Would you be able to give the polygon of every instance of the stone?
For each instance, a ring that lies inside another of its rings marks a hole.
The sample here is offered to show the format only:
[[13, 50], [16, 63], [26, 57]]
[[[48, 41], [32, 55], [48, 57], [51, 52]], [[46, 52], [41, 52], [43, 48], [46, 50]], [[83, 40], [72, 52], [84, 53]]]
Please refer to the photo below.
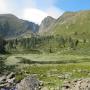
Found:
[[39, 88], [40, 83], [39, 82], [36, 78], [35, 76], [29, 76], [27, 77], [22, 80], [21, 81], [20, 83], [16, 85], [16, 90], [39, 90], [40, 86]]
[[40, 90], [49, 90], [49, 88], [45, 87], [44, 87]]
[[40, 86], [44, 86], [44, 82], [42, 81], [40, 81]]
[[6, 82], [10, 83], [14, 83], [15, 79], [15, 77], [11, 79], [7, 79]]
[[63, 85], [61, 90], [90, 90], [90, 79], [89, 78], [87, 79], [79, 79], [71, 81], [70, 80], [68, 84], [68, 82], [64, 83], [64, 85]]
[[7, 77], [7, 79], [11, 79], [11, 78], [15, 77], [15, 73], [13, 72], [11, 72]]
[[0, 76], [0, 83], [4, 83], [2, 82], [6, 81], [6, 76], [2, 76], [1, 78]]

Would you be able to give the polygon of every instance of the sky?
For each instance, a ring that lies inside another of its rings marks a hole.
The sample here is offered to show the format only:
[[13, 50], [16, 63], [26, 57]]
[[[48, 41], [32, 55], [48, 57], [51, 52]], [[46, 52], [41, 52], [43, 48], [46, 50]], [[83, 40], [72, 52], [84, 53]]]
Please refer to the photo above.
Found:
[[68, 11], [75, 11], [86, 10], [90, 10], [90, 0], [0, 0], [0, 14], [5, 14], [9, 13], [13, 14], [22, 19], [28, 20], [32, 22], [36, 22], [34, 23], [40, 24], [43, 19], [48, 16], [52, 16], [52, 17], [57, 19], [59, 17], [65, 12]]

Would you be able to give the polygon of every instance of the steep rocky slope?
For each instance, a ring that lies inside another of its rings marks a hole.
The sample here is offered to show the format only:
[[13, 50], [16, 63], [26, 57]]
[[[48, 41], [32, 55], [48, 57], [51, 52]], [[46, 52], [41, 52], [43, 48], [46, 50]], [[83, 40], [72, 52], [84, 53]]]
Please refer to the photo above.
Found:
[[39, 33], [48, 32], [49, 28], [54, 24], [56, 20], [53, 18], [49, 16], [47, 17], [42, 21], [39, 29]]
[[1, 14], [0, 17], [0, 35], [5, 38], [15, 38], [20, 36], [24, 34], [24, 35], [28, 33], [38, 32], [39, 28], [39, 26], [38, 25], [28, 21], [22, 20], [11, 14]]

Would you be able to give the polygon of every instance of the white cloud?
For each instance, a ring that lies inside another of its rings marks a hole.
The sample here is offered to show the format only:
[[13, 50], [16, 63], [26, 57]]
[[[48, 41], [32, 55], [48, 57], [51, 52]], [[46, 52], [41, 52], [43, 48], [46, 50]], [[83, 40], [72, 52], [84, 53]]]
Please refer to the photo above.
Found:
[[50, 7], [45, 11], [49, 14], [47, 15], [54, 17], [52, 18], [56, 18], [56, 19], [64, 13], [64, 11], [53, 6]]
[[54, 4], [55, 4], [57, 0], [46, 0], [40, 1], [42, 0], [38, 1], [40, 0], [0, 0], [0, 14], [5, 13], [10, 13], [14, 14], [20, 18], [28, 20], [34, 22], [38, 24], [40, 24], [43, 19], [47, 16], [51, 16], [55, 18], [58, 18], [63, 12], [63, 10], [61, 10], [55, 7]]
[[[23, 19], [29, 20], [29, 21], [35, 22], [35, 23], [40, 24], [43, 19], [48, 16], [50, 16], [57, 19], [60, 15], [62, 15], [64, 11], [54, 6], [54, 4], [57, 2], [57, 0], [43, 0], [43, 2], [41, 1], [41, 2], [40, 1], [34, 0], [33, 1], [31, 0], [34, 6], [34, 7], [28, 7], [28, 8], [25, 8], [22, 15], [23, 16]], [[37, 5], [39, 2], [43, 5], [40, 6]], [[39, 6], [39, 9], [38, 9]], [[42, 3], [41, 2], [42, 2]], [[35, 4], [34, 3], [35, 3]]]
[[6, 5], [5, 0], [0, 0], [0, 13], [5, 13], [7, 10], [7, 3]]
[[27, 20], [29, 20], [38, 24], [40, 24], [43, 19], [48, 16], [47, 13], [44, 12], [38, 9], [32, 8], [28, 8], [24, 10], [23, 14], [23, 18]]
[[0, 0], [0, 14], [5, 14], [10, 13], [14, 14], [12, 4], [11, 0]]
[[28, 8], [24, 9], [22, 16], [24, 16], [22, 18], [26, 20], [28, 20], [34, 22], [38, 24], [40, 24], [43, 19], [48, 16], [50, 16], [57, 19], [60, 15], [63, 15], [61, 14], [65, 11], [61, 10], [58, 10], [60, 9], [53, 7], [48, 8], [46, 11], [44, 11], [34, 8]]

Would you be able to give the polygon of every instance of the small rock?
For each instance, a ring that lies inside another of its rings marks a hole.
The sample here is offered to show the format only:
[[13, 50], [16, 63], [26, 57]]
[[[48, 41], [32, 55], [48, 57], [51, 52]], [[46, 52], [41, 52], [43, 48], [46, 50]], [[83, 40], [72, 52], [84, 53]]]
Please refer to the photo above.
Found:
[[44, 82], [42, 81], [40, 81], [40, 86], [43, 86], [44, 84]]
[[14, 83], [15, 79], [15, 77], [11, 79], [7, 79], [6, 82], [10, 83]]
[[4, 83], [2, 82], [6, 81], [6, 76], [2, 76], [1, 78], [0, 76], [0, 83]]
[[15, 77], [15, 73], [11, 72], [7, 77], [7, 79], [10, 79]]
[[49, 90], [49, 88], [45, 87], [44, 87], [40, 90]]

